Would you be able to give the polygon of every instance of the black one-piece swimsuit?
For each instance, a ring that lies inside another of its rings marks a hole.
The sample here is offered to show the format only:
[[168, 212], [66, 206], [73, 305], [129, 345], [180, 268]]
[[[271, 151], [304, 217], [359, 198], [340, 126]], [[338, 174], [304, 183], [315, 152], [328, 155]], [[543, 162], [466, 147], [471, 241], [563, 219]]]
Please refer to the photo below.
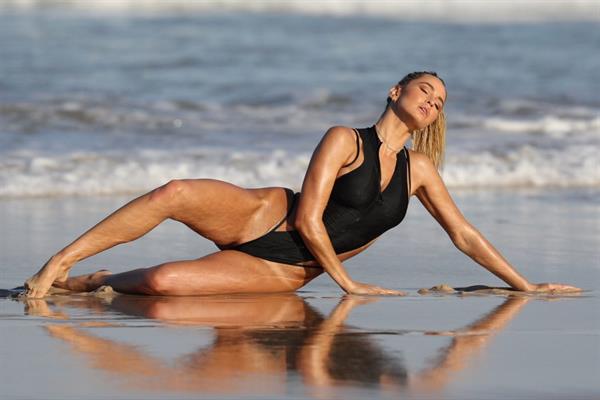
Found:
[[[362, 247], [401, 222], [405, 216], [408, 205], [410, 185], [410, 163], [407, 149], [403, 148], [398, 154], [395, 169], [387, 187], [382, 192], [380, 184], [381, 178], [379, 151], [381, 144], [374, 127], [355, 130], [357, 137], [357, 157], [360, 150], [359, 134], [363, 144], [363, 161], [360, 166], [336, 179], [327, 205], [323, 215], [323, 221], [336, 253], [340, 254]], [[292, 265], [298, 265], [315, 259], [303, 241], [298, 231], [276, 231], [278, 225], [268, 233], [258, 238], [242, 244], [226, 248], [240, 251], [267, 260]], [[296, 207], [299, 193], [295, 193], [289, 214]], [[286, 189], [292, 194], [291, 189]]]

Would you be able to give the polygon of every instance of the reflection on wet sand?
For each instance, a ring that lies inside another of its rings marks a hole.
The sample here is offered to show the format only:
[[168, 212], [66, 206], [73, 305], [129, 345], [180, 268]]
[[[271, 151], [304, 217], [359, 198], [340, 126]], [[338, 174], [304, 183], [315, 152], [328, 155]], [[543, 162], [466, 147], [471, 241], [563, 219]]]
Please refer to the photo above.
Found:
[[428, 332], [432, 335], [446, 335], [453, 336], [451, 343], [446, 347], [442, 351], [431, 367], [414, 376], [411, 382], [412, 389], [416, 391], [425, 391], [429, 392], [440, 391], [449, 384], [455, 373], [468, 367], [473, 358], [485, 348], [493, 337], [499, 332], [519, 313], [522, 308], [531, 298], [516, 295], [508, 297], [504, 302], [471, 324], [459, 330], [446, 332]]
[[291, 375], [300, 376], [311, 396], [326, 397], [342, 386], [364, 386], [392, 392], [438, 392], [451, 381], [454, 373], [467, 367], [474, 356], [488, 344], [493, 335], [506, 326], [530, 299], [521, 297], [511, 297], [475, 322], [460, 330], [449, 332], [427, 332], [431, 335], [452, 335], [451, 344], [443, 349], [432, 367], [410, 375], [399, 356], [385, 351], [372, 334], [343, 324], [354, 308], [376, 300], [351, 296], [342, 298], [327, 319], [295, 293], [252, 297], [151, 297], [118, 295], [111, 299], [72, 296], [54, 297], [49, 304], [60, 311], [53, 311], [44, 300], [25, 300], [27, 312], [34, 315], [68, 319], [67, 312], [81, 307], [94, 313], [114, 312], [154, 319], [165, 325], [176, 324], [212, 327], [215, 335], [212, 344], [169, 362], [146, 353], [143, 348], [96, 336], [87, 329], [91, 324], [54, 323], [45, 327], [50, 335], [67, 343], [72, 351], [85, 357], [92, 367], [110, 373], [127, 387], [138, 390], [225, 393], [286, 393]]

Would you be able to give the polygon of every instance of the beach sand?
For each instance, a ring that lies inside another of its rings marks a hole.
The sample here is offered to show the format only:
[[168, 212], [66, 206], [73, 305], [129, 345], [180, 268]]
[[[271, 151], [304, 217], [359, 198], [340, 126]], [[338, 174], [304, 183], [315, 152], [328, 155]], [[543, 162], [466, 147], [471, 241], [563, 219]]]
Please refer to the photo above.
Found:
[[[419, 289], [444, 284], [457, 289], [477, 285], [504, 288], [504, 284], [456, 250], [433, 220], [414, 200], [404, 223], [380, 239], [370, 250], [346, 263], [350, 274], [356, 279], [408, 291], [406, 297], [347, 297], [324, 275], [295, 294], [167, 298], [119, 295], [106, 291], [90, 295], [52, 295], [43, 300], [0, 299], [0, 355], [5, 365], [0, 376], [0, 398], [132, 399], [137, 398], [297, 398], [590, 399], [600, 396], [600, 304], [598, 290], [600, 279], [600, 237], [598, 192], [593, 190], [547, 191], [459, 192], [453, 196], [469, 220], [528, 278], [535, 282], [560, 281], [585, 288], [581, 295], [512, 296], [510, 292], [475, 293], [418, 293]], [[1, 199], [0, 289], [17, 287], [55, 251], [128, 199], [119, 197], [85, 197], [77, 198]], [[167, 222], [139, 241], [118, 247], [79, 264], [74, 273], [86, 273], [104, 267], [116, 272], [176, 259], [194, 258], [215, 250], [214, 246], [177, 223]]]

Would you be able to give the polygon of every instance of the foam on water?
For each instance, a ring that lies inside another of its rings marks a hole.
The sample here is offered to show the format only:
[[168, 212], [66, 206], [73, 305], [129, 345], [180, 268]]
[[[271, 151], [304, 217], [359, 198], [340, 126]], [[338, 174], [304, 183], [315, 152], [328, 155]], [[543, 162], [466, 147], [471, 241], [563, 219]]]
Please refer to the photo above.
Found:
[[595, 187], [600, 186], [600, 165], [598, 161], [598, 146], [580, 145], [567, 146], [562, 149], [542, 149], [527, 145], [523, 145], [516, 149], [503, 152], [486, 152], [475, 154], [451, 154], [448, 158], [443, 175], [445, 181], [449, 187], [459, 187], [463, 188], [517, 186], [522, 187]]
[[[208, 178], [221, 179], [247, 187], [280, 185], [299, 189], [311, 155], [307, 152], [296, 153], [281, 149], [269, 151], [245, 151], [211, 147], [176, 149], [149, 149], [132, 152], [125, 150], [114, 150], [102, 152], [73, 151], [60, 155], [38, 154], [34, 151], [16, 153], [0, 161], [0, 197], [29, 196], [134, 193], [145, 191], [177, 178]], [[450, 152], [443, 174], [446, 184], [452, 188], [496, 187], [511, 186], [536, 187], [600, 187], [600, 171], [596, 146], [573, 144], [560, 149], [549, 148], [545, 149], [523, 144], [513, 149], [478, 152]]]
[[177, 178], [205, 178], [220, 179], [246, 186], [263, 186], [280, 185], [298, 188], [301, 182], [302, 174], [308, 164], [308, 154], [293, 155], [283, 151], [275, 151], [263, 154], [256, 152], [239, 152], [215, 148], [198, 148], [175, 152], [168, 150], [142, 150], [132, 154], [126, 151], [111, 151], [106, 153], [92, 152], [74, 152], [61, 156], [35, 156], [25, 153], [20, 157], [3, 158], [0, 162], [0, 197], [63, 195], [76, 195], [134, 193], [143, 192]]
[[[278, 104], [243, 102], [231, 105], [210, 102], [163, 100], [146, 103], [128, 100], [112, 101], [105, 99], [60, 99], [0, 104], [0, 197], [134, 193], [145, 191], [176, 178], [216, 178], [251, 187], [278, 185], [299, 189], [310, 158], [310, 153], [332, 120], [346, 121], [357, 127], [370, 125], [378, 107], [374, 105], [353, 116], [356, 101], [350, 96], [339, 102], [328, 92]], [[515, 100], [504, 100], [491, 109], [491, 115], [449, 114], [449, 122], [447, 159], [443, 175], [448, 186], [454, 188], [498, 187], [508, 186], [539, 187], [600, 187], [600, 168], [598, 154], [600, 147], [600, 114], [594, 107], [539, 104]]]

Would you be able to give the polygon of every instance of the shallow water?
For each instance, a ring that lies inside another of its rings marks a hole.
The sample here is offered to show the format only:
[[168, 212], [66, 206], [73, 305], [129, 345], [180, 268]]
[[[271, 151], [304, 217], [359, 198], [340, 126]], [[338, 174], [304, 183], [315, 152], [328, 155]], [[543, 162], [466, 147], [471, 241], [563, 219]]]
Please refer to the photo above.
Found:
[[[532, 282], [566, 282], [586, 289], [581, 296], [509, 298], [502, 296], [419, 296], [416, 290], [442, 283], [458, 286], [503, 284], [456, 250], [437, 223], [413, 199], [405, 221], [362, 254], [346, 263], [352, 278], [409, 292], [404, 298], [345, 298], [329, 277], [322, 276], [294, 295], [196, 298], [55, 296], [33, 301], [0, 300], [0, 398], [233, 398], [291, 398], [590, 399], [600, 397], [600, 301], [600, 168], [598, 162], [600, 135], [598, 8], [591, 2], [553, 2], [540, 9], [536, 1], [522, 1], [496, 13], [486, 4], [471, 8], [457, 2], [434, 3], [435, 18], [424, 18], [420, 2], [329, 2], [330, 13], [302, 1], [282, 8], [274, 3], [236, 2], [228, 4], [196, 2], [116, 1], [55, 2], [10, 0], [0, 4], [0, 289], [18, 286], [52, 254], [130, 198], [119, 194], [142, 192], [174, 178], [217, 177], [247, 186], [280, 185], [299, 188], [312, 149], [329, 125], [361, 126], [371, 125], [382, 110], [388, 88], [403, 74], [414, 69], [436, 69], [448, 82], [448, 153], [444, 177], [464, 215]], [[79, 264], [76, 274], [106, 268], [117, 272], [179, 259], [192, 259], [217, 249], [178, 223], [167, 222], [139, 241], [115, 248]]]
[[600, 330], [597, 317], [599, 303], [596, 291], [576, 298], [434, 297], [379, 298], [341, 298], [336, 294], [302, 293], [285, 295], [225, 297], [154, 298], [121, 295], [110, 299], [91, 296], [54, 296], [45, 300], [1, 301], [2, 358], [11, 364], [1, 375], [3, 397], [54, 398], [283, 398], [398, 398], [488, 399], [505, 398], [591, 398], [598, 394], [597, 377], [600, 366], [598, 350]]
[[[381, 238], [370, 250], [346, 263], [353, 278], [408, 291], [408, 296], [400, 298], [344, 298], [329, 278], [322, 276], [294, 295], [167, 298], [75, 296], [51, 296], [45, 300], [23, 301], [0, 299], [0, 356], [11, 365], [0, 374], [2, 397], [51, 398], [389, 398], [493, 399], [554, 398], [592, 399], [600, 394], [596, 379], [600, 371], [600, 316], [599, 209], [596, 191], [525, 191], [509, 192], [456, 192], [454, 197], [466, 216], [532, 281], [562, 281], [586, 288], [582, 296], [510, 298], [503, 296], [420, 296], [415, 290], [444, 282], [457, 287], [478, 284], [497, 286], [502, 283], [459, 253], [420, 205], [413, 201], [405, 222]], [[17, 199], [1, 201], [0, 288], [19, 285], [50, 254], [127, 199], [121, 197]], [[104, 266], [116, 271], [178, 259], [197, 257], [215, 248], [211, 244], [177, 223], [165, 223], [136, 243], [120, 246], [80, 264], [74, 271], [84, 273]]]

